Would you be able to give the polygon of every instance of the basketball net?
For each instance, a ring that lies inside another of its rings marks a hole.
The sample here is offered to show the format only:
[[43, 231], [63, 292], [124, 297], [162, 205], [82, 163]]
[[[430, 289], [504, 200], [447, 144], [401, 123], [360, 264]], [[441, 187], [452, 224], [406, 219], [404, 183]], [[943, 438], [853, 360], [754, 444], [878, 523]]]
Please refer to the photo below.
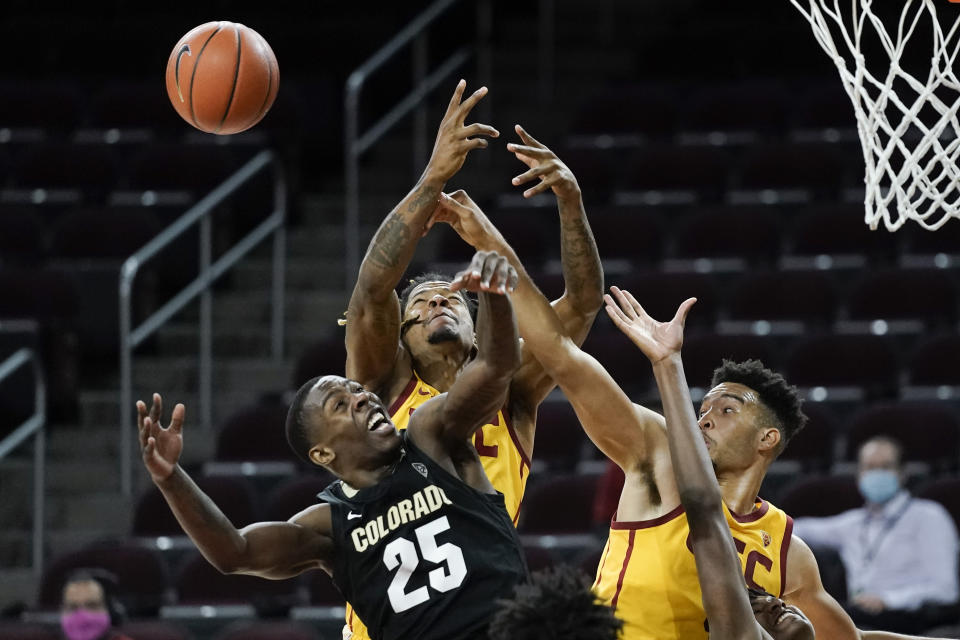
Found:
[[[954, 217], [960, 217], [960, 125], [956, 114], [960, 105], [960, 83], [952, 68], [960, 46], [960, 16], [946, 35], [938, 19], [934, 0], [904, 0], [895, 33], [890, 32], [879, 17], [870, 10], [874, 0], [851, 0], [852, 14], [847, 22], [841, 14], [838, 0], [789, 0], [810, 22], [817, 41], [836, 65], [845, 89], [853, 104], [865, 161], [865, 222], [875, 230], [881, 219], [889, 231], [897, 230], [907, 220], [914, 220], [927, 229], [935, 230]], [[932, 57], [926, 80], [919, 79], [902, 68], [901, 62], [908, 43], [926, 12], [932, 24]], [[872, 39], [871, 28], [889, 58], [889, 67], [876, 76], [868, 69], [861, 47], [866, 35]], [[881, 0], [876, 3], [886, 9], [899, 3]], [[843, 57], [848, 52], [851, 62]], [[835, 32], [842, 38], [835, 41]]]

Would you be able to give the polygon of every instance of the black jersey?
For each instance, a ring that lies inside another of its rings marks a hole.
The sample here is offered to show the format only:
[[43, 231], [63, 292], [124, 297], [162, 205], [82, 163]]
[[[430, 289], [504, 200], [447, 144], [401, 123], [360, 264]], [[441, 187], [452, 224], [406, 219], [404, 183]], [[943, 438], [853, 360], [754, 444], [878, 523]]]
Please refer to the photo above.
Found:
[[318, 497], [330, 504], [334, 544], [333, 581], [367, 626], [372, 640], [453, 640], [480, 637], [494, 614], [497, 599], [512, 597], [513, 587], [528, 576], [520, 541], [505, 508], [503, 494], [482, 494], [448, 472], [416, 447], [406, 433], [402, 433], [404, 453], [394, 472], [383, 480], [348, 497], [340, 481], [333, 482]]

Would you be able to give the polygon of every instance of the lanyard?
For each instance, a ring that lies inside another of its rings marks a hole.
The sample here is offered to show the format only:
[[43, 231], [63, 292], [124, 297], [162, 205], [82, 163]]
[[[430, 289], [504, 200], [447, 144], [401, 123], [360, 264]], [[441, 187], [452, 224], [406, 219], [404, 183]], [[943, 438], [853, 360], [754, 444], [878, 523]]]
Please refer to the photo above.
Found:
[[863, 552], [862, 558], [865, 568], [872, 564], [881, 546], [884, 539], [892, 530], [896, 524], [906, 512], [912, 502], [912, 497], [908, 497], [901, 508], [891, 516], [885, 519], [882, 527], [878, 535], [874, 540], [872, 545], [868, 545], [867, 521], [869, 517], [865, 516], [861, 529], [860, 541]]

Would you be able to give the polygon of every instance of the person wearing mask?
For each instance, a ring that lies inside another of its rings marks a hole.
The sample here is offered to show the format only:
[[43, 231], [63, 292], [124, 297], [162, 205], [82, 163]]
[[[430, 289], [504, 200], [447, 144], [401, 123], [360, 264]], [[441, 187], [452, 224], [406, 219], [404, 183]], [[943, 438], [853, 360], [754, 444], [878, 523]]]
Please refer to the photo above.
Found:
[[123, 623], [124, 611], [116, 593], [116, 580], [110, 573], [96, 569], [79, 569], [70, 574], [65, 581], [61, 601], [61, 626], [64, 637], [68, 640], [132, 640], [119, 632], [115, 628]]
[[958, 536], [953, 520], [939, 503], [913, 497], [903, 484], [902, 447], [898, 442], [886, 436], [878, 436], [865, 441], [858, 451], [858, 487], [865, 500], [863, 507], [825, 518], [796, 518], [794, 532], [810, 545], [836, 549], [843, 562], [847, 579], [849, 612], [859, 627], [882, 628], [907, 633], [919, 633], [939, 623], [938, 615], [958, 600]]

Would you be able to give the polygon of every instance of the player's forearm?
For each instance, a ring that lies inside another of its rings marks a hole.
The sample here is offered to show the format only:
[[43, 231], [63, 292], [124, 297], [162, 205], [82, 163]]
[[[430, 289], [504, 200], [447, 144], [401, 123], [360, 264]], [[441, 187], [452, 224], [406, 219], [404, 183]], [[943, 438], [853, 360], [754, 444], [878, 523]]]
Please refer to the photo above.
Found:
[[230, 573], [242, 564], [246, 548], [246, 541], [240, 533], [218, 507], [197, 486], [181, 467], [177, 466], [174, 471], [166, 480], [156, 483], [171, 509], [184, 531], [192, 540], [207, 560], [221, 572]]
[[477, 359], [494, 367], [494, 371], [501, 372], [509, 379], [521, 364], [517, 322], [510, 296], [481, 292], [479, 296], [479, 303], [476, 327], [478, 353]]
[[574, 309], [591, 322], [601, 305], [604, 286], [604, 278], [599, 255], [594, 236], [588, 222], [581, 197], [578, 192], [576, 197], [558, 198], [561, 229], [561, 260], [566, 289], [565, 294]]
[[722, 517], [722, 500], [719, 488], [693, 409], [680, 355], [679, 352], [652, 364], [664, 410], [670, 454], [679, 493], [690, 522], [691, 533], [697, 535], [695, 528], [703, 521], [718, 516]]
[[370, 243], [361, 265], [356, 286], [355, 293], [362, 292], [369, 297], [388, 296], [395, 287], [409, 265], [427, 222], [436, 207], [444, 185], [443, 181], [431, 173], [429, 167], [414, 188], [390, 213], [380, 226]]

